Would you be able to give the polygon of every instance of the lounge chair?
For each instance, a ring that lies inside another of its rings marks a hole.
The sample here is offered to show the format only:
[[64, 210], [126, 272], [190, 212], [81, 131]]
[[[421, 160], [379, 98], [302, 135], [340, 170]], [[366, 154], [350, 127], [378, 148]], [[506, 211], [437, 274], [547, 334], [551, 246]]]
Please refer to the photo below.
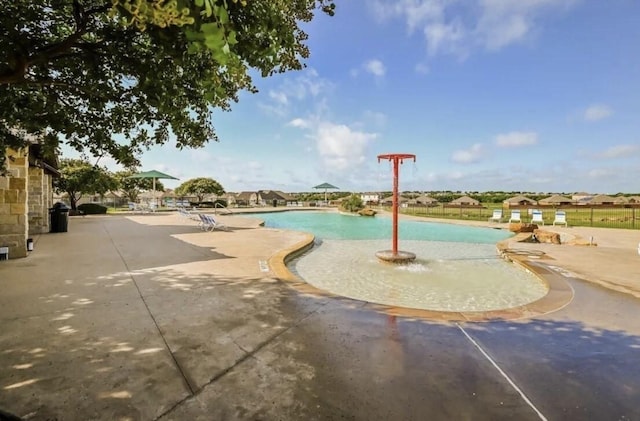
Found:
[[519, 209], [515, 209], [511, 211], [511, 216], [509, 220], [509, 223], [516, 222], [518, 223], [521, 222], [521, 212]]
[[198, 215], [193, 213], [186, 209], [184, 208], [180, 207], [176, 210], [178, 210], [178, 214], [182, 217], [193, 220], [197, 221], [201, 221], [200, 217]]
[[532, 211], [532, 218], [531, 223], [545, 225], [543, 218], [543, 214], [541, 210], [537, 210], [535, 209], [533, 210]]
[[566, 212], [564, 211], [556, 211], [555, 214], [555, 218], [553, 222], [554, 227], [557, 224], [563, 224], [566, 226], [568, 226], [566, 219]]
[[149, 208], [145, 205], [132, 202], [128, 203], [129, 210], [133, 212], [134, 213], [145, 213], [149, 212]]
[[495, 209], [494, 208], [492, 217], [490, 217], [488, 221], [491, 222], [502, 222], [503, 214], [503, 213], [502, 209]]
[[216, 221], [211, 215], [205, 214], [199, 214], [200, 219], [201, 221], [199, 226], [202, 230], [207, 231], [212, 231], [216, 229], [226, 230], [226, 226]]

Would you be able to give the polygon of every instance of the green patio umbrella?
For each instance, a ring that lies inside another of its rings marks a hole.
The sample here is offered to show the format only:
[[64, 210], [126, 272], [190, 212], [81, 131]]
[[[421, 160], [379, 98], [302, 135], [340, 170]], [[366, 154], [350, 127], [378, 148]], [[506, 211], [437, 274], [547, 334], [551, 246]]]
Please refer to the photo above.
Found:
[[178, 178], [172, 176], [161, 172], [156, 170], [149, 171], [145, 171], [132, 175], [126, 178], [151, 178], [153, 181], [153, 196], [156, 202], [156, 206], [158, 205], [157, 200], [155, 193], [156, 187], [156, 179], [171, 179], [178, 180]]
[[325, 182], [325, 183], [312, 187], [315, 189], [324, 189], [325, 195], [325, 203], [327, 203], [327, 190], [330, 189], [339, 189], [339, 188], [331, 184]]

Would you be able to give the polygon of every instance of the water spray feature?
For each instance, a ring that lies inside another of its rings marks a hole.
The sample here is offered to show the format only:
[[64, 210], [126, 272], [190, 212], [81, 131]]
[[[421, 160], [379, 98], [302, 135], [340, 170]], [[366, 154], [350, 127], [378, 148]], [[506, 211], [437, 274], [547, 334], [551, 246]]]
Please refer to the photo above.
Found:
[[403, 264], [415, 260], [416, 256], [414, 253], [398, 250], [398, 205], [399, 165], [403, 164], [405, 159], [413, 159], [414, 163], [416, 160], [416, 156], [412, 154], [402, 154], [397, 153], [393, 154], [386, 154], [378, 155], [378, 163], [382, 160], [387, 160], [393, 163], [393, 192], [392, 213], [393, 217], [392, 230], [392, 250], [384, 250], [376, 252], [376, 257], [380, 260], [384, 262], [396, 264]]

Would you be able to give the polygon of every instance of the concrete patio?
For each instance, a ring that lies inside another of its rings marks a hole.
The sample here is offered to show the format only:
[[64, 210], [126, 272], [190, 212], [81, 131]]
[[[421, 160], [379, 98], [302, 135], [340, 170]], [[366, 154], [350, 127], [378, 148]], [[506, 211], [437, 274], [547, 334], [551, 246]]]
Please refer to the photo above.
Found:
[[309, 293], [281, 281], [267, 263], [274, 255], [304, 241], [307, 234], [259, 227], [257, 220], [239, 215], [219, 216], [229, 231], [201, 232], [194, 222], [172, 213], [128, 216], [94, 216], [71, 218], [68, 233], [40, 235], [28, 258], [0, 262], [0, 410], [27, 420], [413, 420], [434, 419], [489, 420], [640, 419], [640, 298], [640, 257], [636, 253], [639, 231], [557, 228], [584, 238], [595, 237], [598, 247], [558, 246], [547, 244], [508, 244], [511, 248], [537, 249], [549, 257], [536, 263], [563, 277], [574, 291], [573, 300], [562, 309], [528, 319], [479, 323], [434, 321], [398, 315], [378, 306], [347, 299]]

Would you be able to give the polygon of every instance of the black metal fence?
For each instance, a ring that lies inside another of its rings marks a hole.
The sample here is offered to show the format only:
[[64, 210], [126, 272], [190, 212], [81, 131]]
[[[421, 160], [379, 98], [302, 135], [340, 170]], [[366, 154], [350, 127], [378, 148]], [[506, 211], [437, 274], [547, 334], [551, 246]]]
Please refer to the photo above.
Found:
[[[509, 222], [512, 210], [520, 210], [520, 220], [525, 223], [531, 222], [533, 210], [540, 210], [545, 225], [552, 225], [555, 219], [556, 211], [565, 211], [568, 226], [583, 226], [613, 228], [640, 229], [640, 205], [571, 205], [554, 207], [544, 206], [531, 206], [503, 207], [502, 203], [497, 204], [484, 204], [480, 206], [455, 206], [444, 204], [433, 206], [406, 204], [401, 205], [400, 212], [404, 214], [427, 217], [463, 220], [488, 221], [493, 215], [495, 209], [502, 209], [502, 222]], [[389, 206], [383, 209], [390, 210]]]

